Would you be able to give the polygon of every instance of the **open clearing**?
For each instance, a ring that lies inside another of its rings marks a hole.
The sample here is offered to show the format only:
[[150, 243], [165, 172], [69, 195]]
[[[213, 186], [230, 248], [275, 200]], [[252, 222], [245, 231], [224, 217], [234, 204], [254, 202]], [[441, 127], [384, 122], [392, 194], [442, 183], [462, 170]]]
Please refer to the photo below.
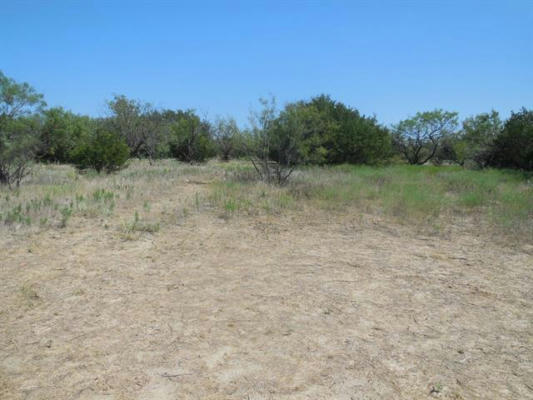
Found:
[[[259, 399], [522, 399], [533, 398], [533, 249], [531, 241], [494, 241], [486, 231], [474, 236], [470, 230], [457, 225], [433, 234], [379, 215], [349, 209], [327, 210], [305, 206], [283, 212], [228, 216], [215, 207], [204, 206], [213, 176], [192, 171], [194, 167], [186, 167], [172, 179], [158, 180], [148, 175], [142, 178], [131, 195], [122, 194], [111, 213], [74, 213], [65, 228], [37, 229], [21, 227], [0, 231], [0, 399]], [[131, 221], [136, 210], [158, 228], [146, 225], [136, 230]], [[89, 190], [100, 187], [96, 177]]]

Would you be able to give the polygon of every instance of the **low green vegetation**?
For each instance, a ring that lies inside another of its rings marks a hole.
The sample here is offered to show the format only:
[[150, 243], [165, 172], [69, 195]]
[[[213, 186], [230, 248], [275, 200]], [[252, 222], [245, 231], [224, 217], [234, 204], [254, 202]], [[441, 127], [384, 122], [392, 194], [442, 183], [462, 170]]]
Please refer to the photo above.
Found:
[[533, 184], [524, 173], [511, 170], [469, 170], [456, 166], [423, 166], [397, 165], [382, 167], [343, 165], [326, 167], [308, 167], [296, 171], [292, 180], [285, 186], [270, 186], [254, 179], [253, 169], [243, 163], [226, 168], [226, 180], [213, 185], [210, 200], [228, 214], [242, 213], [252, 215], [263, 212], [279, 213], [286, 209], [296, 210], [311, 206], [331, 211], [368, 213], [392, 218], [398, 221], [413, 224], [457, 224], [464, 225], [469, 223], [485, 225], [503, 233], [531, 236], [533, 232]]
[[70, 226], [73, 220], [92, 220], [98, 224], [117, 229], [126, 236], [136, 237], [140, 233], [153, 234], [170, 224], [176, 224], [193, 215], [212, 213], [223, 218], [252, 217], [263, 215], [299, 215], [313, 219], [316, 212], [323, 212], [335, 215], [368, 215], [378, 217], [384, 221], [420, 226], [438, 232], [440, 228], [453, 226], [474, 231], [492, 232], [528, 241], [533, 235], [533, 184], [526, 174], [520, 171], [490, 169], [470, 170], [457, 166], [419, 166], [403, 165], [377, 166], [358, 166], [347, 164], [335, 166], [308, 166], [297, 168], [286, 185], [271, 185], [259, 179], [252, 164], [248, 161], [212, 162], [193, 166], [173, 160], [159, 160], [150, 164], [144, 160], [132, 161], [129, 168], [110, 175], [80, 173], [71, 167], [58, 165], [40, 165], [33, 169], [26, 185], [14, 190], [0, 189], [0, 230], [28, 230], [60, 229]]
[[127, 223], [123, 226], [123, 231], [128, 234], [135, 232], [144, 232], [153, 233], [158, 232], [160, 228], [160, 224], [156, 222], [157, 223], [151, 223], [146, 221], [142, 219], [137, 211], [135, 211], [133, 219], [131, 222]]
[[66, 227], [70, 219], [74, 215], [86, 217], [107, 216], [112, 215], [118, 196], [104, 189], [98, 189], [91, 195], [75, 193], [76, 185], [69, 185], [69, 192], [54, 185], [47, 185], [42, 188], [41, 195], [33, 195], [23, 194], [19, 191], [11, 191], [0, 197], [0, 224], [17, 227], [21, 225], [30, 226], [37, 226], [41, 228], [57, 227], [62, 228]]
[[86, 141], [77, 145], [72, 152], [72, 159], [77, 168], [84, 170], [90, 168], [95, 170], [99, 173], [102, 171], [109, 173], [119, 170], [125, 165], [129, 158], [129, 148], [124, 140], [114, 133], [98, 129], [95, 134], [90, 136]]

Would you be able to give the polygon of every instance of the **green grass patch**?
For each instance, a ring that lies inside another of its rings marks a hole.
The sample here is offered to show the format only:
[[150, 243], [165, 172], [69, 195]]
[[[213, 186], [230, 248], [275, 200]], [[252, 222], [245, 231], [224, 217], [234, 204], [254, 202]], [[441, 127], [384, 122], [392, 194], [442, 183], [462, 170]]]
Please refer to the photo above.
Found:
[[378, 167], [345, 165], [321, 167], [307, 167], [296, 171], [291, 181], [284, 187], [269, 186], [254, 178], [254, 171], [249, 165], [228, 163], [224, 165], [226, 180], [212, 186], [210, 201], [230, 214], [242, 212], [249, 214], [264, 212], [279, 213], [286, 209], [296, 209], [306, 204], [327, 210], [341, 210], [355, 207], [367, 212], [390, 216], [409, 223], [425, 223], [429, 220], [440, 226], [448, 222], [471, 216], [495, 228], [522, 235], [533, 235], [533, 184], [522, 173], [505, 170], [468, 170], [454, 166], [417, 166], [401, 165]]

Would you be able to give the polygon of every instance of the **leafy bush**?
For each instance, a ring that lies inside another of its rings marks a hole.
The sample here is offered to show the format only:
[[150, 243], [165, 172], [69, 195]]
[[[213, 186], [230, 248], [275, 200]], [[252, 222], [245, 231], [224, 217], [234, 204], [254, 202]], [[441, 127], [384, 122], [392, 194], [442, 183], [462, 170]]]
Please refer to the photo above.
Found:
[[258, 111], [252, 111], [250, 117], [250, 121], [252, 125], [250, 132], [250, 139], [248, 143], [248, 155], [260, 179], [268, 183], [275, 183], [280, 185], [286, 183], [293, 171], [297, 163], [302, 159], [303, 155], [300, 150], [301, 144], [301, 131], [283, 130], [280, 126], [279, 121], [276, 121], [276, 102], [274, 96], [270, 99], [259, 99], [262, 109]]
[[313, 107], [319, 115], [321, 126], [319, 133], [320, 141], [319, 151], [325, 150], [325, 162], [332, 164], [350, 163], [355, 164], [376, 164], [388, 158], [391, 151], [391, 143], [389, 131], [378, 123], [375, 118], [361, 115], [358, 110], [347, 106], [343, 103], [332, 100], [329, 96], [323, 95], [311, 99], [307, 106]]
[[507, 120], [501, 133], [496, 138], [487, 156], [489, 164], [498, 167], [511, 168], [527, 170], [533, 170], [533, 110], [528, 110], [524, 108], [519, 112], [512, 113], [511, 117]]
[[491, 113], [482, 113], [464, 120], [460, 131], [447, 135], [441, 139], [441, 143], [432, 161], [435, 164], [440, 164], [445, 161], [454, 162], [462, 166], [470, 168], [482, 168], [487, 166], [487, 157], [496, 137], [499, 135], [502, 129], [502, 123], [497, 112], [493, 110]]
[[308, 164], [337, 164], [342, 163], [365, 164], [377, 164], [390, 156], [390, 136], [387, 129], [379, 125], [375, 119], [360, 115], [358, 111], [333, 100], [329, 96], [322, 95], [307, 101], [301, 101], [287, 104], [278, 115], [274, 101], [260, 100], [263, 107], [261, 111], [252, 114], [251, 145], [250, 154], [255, 167], [262, 180], [269, 182], [285, 183], [297, 165]]
[[[375, 119], [361, 115], [358, 111], [332, 99], [324, 94], [310, 100], [287, 104], [281, 112], [275, 122], [278, 140], [291, 141], [298, 150], [299, 158], [298, 162], [313, 164], [339, 164], [343, 163], [362, 164], [376, 164], [390, 156], [390, 136], [387, 129], [379, 125]], [[274, 152], [272, 156], [277, 158], [281, 157]]]
[[107, 103], [111, 116], [106, 121], [108, 129], [123, 138], [129, 147], [131, 155], [135, 157], [147, 156], [150, 160], [158, 154], [159, 146], [163, 139], [161, 125], [162, 121], [160, 113], [154, 109], [152, 104], [130, 99], [123, 95], [115, 95], [113, 99]]
[[463, 123], [463, 128], [458, 141], [455, 144], [455, 152], [457, 160], [460, 165], [472, 164], [481, 167], [486, 166], [486, 157], [496, 137], [501, 133], [502, 127], [502, 123], [497, 112], [493, 110], [491, 113], [483, 113], [471, 118], [467, 118]]
[[220, 118], [215, 121], [213, 130], [218, 154], [221, 160], [227, 161], [239, 155], [242, 151], [243, 142], [241, 133], [236, 122], [233, 118], [224, 119]]
[[100, 129], [98, 129], [93, 136], [86, 141], [75, 148], [72, 154], [72, 158], [77, 168], [82, 169], [93, 168], [99, 173], [102, 171], [109, 173], [120, 169], [125, 165], [129, 157], [129, 148], [124, 139], [113, 133]]
[[209, 124], [201, 119], [191, 111], [181, 112], [177, 121], [172, 123], [170, 127], [171, 135], [169, 146], [171, 155], [181, 161], [190, 162], [202, 162], [215, 155], [215, 145], [211, 133]]
[[94, 123], [89, 117], [76, 115], [59, 107], [50, 109], [44, 112], [44, 122], [40, 132], [40, 150], [37, 156], [43, 160], [63, 163], [67, 163], [71, 162], [71, 154], [75, 147], [76, 147], [90, 135], [90, 131]]

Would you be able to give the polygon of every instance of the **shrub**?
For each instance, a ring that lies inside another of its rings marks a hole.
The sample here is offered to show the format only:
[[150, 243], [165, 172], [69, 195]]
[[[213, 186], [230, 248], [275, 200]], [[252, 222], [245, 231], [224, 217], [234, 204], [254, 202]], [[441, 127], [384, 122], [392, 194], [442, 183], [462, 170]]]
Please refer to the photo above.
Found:
[[269, 182], [286, 183], [296, 165], [311, 164], [337, 164], [342, 163], [365, 164], [377, 164], [390, 156], [390, 136], [387, 129], [379, 125], [375, 119], [360, 115], [358, 111], [333, 100], [329, 96], [322, 95], [313, 98], [309, 101], [301, 101], [287, 104], [281, 112], [277, 112], [274, 101], [260, 100], [263, 107], [261, 111], [251, 114], [252, 127], [250, 137], [250, 157], [261, 179]]
[[520, 112], [512, 114], [505, 124], [502, 132], [495, 139], [491, 149], [488, 153], [488, 163], [497, 167], [511, 168], [527, 170], [533, 170], [533, 110], [526, 110], [524, 107]]
[[486, 157], [496, 137], [501, 133], [502, 127], [502, 123], [497, 112], [493, 110], [491, 113], [485, 113], [466, 119], [463, 123], [463, 129], [454, 145], [457, 161], [460, 165], [473, 164], [479, 167], [486, 167]]
[[221, 119], [223, 118], [219, 118], [215, 121], [214, 128], [214, 135], [218, 154], [221, 160], [228, 161], [236, 156], [240, 153], [242, 145], [241, 134], [236, 122], [233, 118]]
[[302, 155], [299, 149], [301, 146], [301, 132], [288, 130], [282, 128], [276, 118], [276, 102], [274, 96], [270, 99], [259, 99], [262, 109], [258, 111], [252, 111], [250, 118], [252, 126], [250, 133], [249, 147], [248, 150], [250, 159], [260, 179], [268, 183], [275, 183], [280, 185], [286, 183], [293, 171], [297, 162], [301, 159]]
[[202, 162], [215, 155], [215, 146], [212, 137], [209, 124], [201, 119], [191, 111], [180, 113], [180, 118], [170, 126], [171, 136], [169, 146], [171, 155], [181, 161], [190, 162]]
[[161, 119], [161, 114], [153, 108], [151, 104], [137, 100], [129, 99], [123, 95], [115, 95], [113, 99], [107, 103], [111, 116], [106, 122], [109, 130], [123, 138], [129, 147], [131, 155], [135, 157], [147, 156], [151, 160], [157, 155], [159, 145], [162, 140]]
[[358, 110], [345, 105], [341, 102], [332, 100], [329, 96], [323, 95], [312, 98], [306, 105], [315, 109], [319, 117], [321, 127], [318, 133], [320, 140], [319, 151], [324, 151], [326, 163], [335, 164], [349, 163], [354, 164], [376, 164], [388, 158], [391, 152], [391, 143], [389, 131], [378, 123], [376, 119], [360, 114]]
[[125, 141], [117, 135], [107, 131], [99, 129], [95, 133], [91, 138], [73, 150], [72, 157], [77, 168], [82, 169], [93, 168], [99, 173], [102, 171], [109, 173], [120, 169], [125, 165], [129, 157], [129, 148]]
[[73, 150], [81, 142], [86, 139], [90, 132], [91, 127], [94, 123], [89, 117], [76, 115], [61, 108], [53, 108], [44, 112], [44, 123], [40, 130], [40, 150], [38, 154], [38, 158], [48, 161], [64, 163], [68, 163], [72, 161], [70, 158]]
[[362, 164], [376, 164], [390, 156], [390, 136], [388, 130], [378, 124], [375, 118], [365, 116], [360, 114], [358, 110], [351, 108], [324, 95], [320, 95], [310, 100], [287, 104], [276, 120], [276, 128], [278, 135], [287, 141], [293, 140], [300, 156], [298, 162], [313, 164], [339, 164], [343, 163]]

